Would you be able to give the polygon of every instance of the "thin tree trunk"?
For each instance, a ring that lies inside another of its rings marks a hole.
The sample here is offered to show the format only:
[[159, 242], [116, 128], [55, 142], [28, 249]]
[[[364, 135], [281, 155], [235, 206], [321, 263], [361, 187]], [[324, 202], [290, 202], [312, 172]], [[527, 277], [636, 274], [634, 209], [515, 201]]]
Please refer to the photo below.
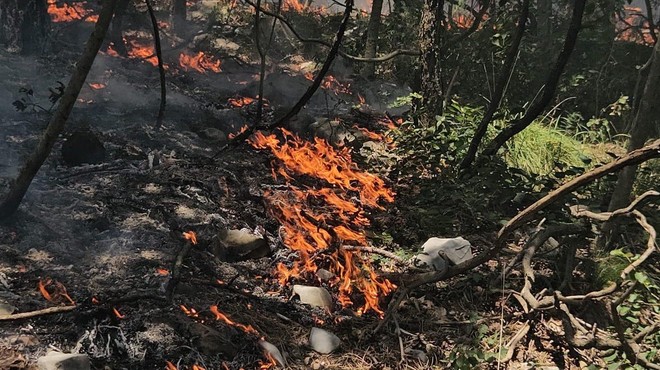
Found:
[[186, 7], [187, 0], [174, 0], [173, 5], [173, 26], [175, 31], [180, 34], [186, 31], [187, 22], [187, 5]]
[[41, 51], [50, 27], [50, 20], [47, 10], [47, 5], [46, 0], [0, 0], [0, 43], [4, 44], [6, 49], [11, 52], [19, 52], [23, 54], [28, 54], [37, 53]]
[[120, 55], [127, 58], [127, 49], [123, 37], [123, 19], [128, 7], [130, 0], [118, 0], [116, 5], [115, 12], [112, 22], [112, 27], [108, 38], [112, 43], [115, 51]]
[[105, 0], [99, 18], [82, 54], [60, 100], [57, 108], [50, 120], [35, 149], [22, 168], [17, 178], [11, 185], [8, 193], [0, 205], [0, 219], [5, 219], [11, 216], [18, 208], [34, 177], [50, 153], [54, 144], [61, 133], [70, 114], [102, 43], [104, 39], [113, 15], [117, 0]]
[[555, 63], [546, 80], [541, 99], [530, 107], [522, 118], [516, 121], [501, 131], [491, 142], [484, 151], [484, 155], [490, 156], [495, 154], [507, 141], [530, 125], [544, 110], [553, 98], [560, 78], [576, 44], [578, 34], [581, 28], [582, 18], [587, 0], [576, 0], [573, 6], [573, 12], [563, 47]]
[[421, 65], [421, 75], [420, 92], [422, 97], [419, 103], [421, 110], [420, 118], [422, 125], [429, 125], [434, 121], [436, 115], [441, 115], [443, 111], [443, 91], [441, 61], [442, 57], [439, 52], [442, 46], [442, 34], [444, 31], [444, 0], [424, 0], [421, 18], [420, 35]]
[[[381, 15], [383, 4], [383, 0], [373, 0], [370, 17], [367, 28], [367, 37], [365, 49], [365, 58], [369, 58], [371, 59], [375, 58], [377, 54], [377, 50], [381, 20]], [[376, 63], [366, 63], [362, 71], [362, 76], [369, 79], [374, 78]]]
[[487, 131], [488, 126], [499, 107], [502, 99], [516, 59], [521, 41], [525, 31], [527, 21], [529, 14], [530, 0], [523, 0], [521, 12], [514, 35], [498, 79], [495, 85], [494, 92], [486, 112], [479, 124], [472, 139], [467, 153], [459, 167], [463, 169], [468, 168], [472, 163], [475, 157], [480, 144]]
[[156, 122], [155, 128], [160, 128], [162, 124], [163, 119], [166, 106], [166, 86], [165, 73], [162, 55], [161, 46], [158, 24], [150, 0], [145, 0], [152, 24], [154, 36], [155, 48], [158, 64], [160, 83], [160, 92], [161, 92], [159, 109]]
[[[645, 85], [639, 108], [632, 123], [629, 133], [630, 137], [627, 147], [628, 152], [630, 152], [643, 147], [646, 141], [654, 137], [660, 137], [660, 42], [654, 46], [653, 54], [648, 76]], [[638, 165], [623, 168], [619, 174], [607, 211], [613, 211], [624, 207], [630, 202], [632, 190], [636, 176]], [[612, 222], [608, 222], [603, 227], [603, 236], [599, 239], [598, 244], [602, 247], [609, 243], [611, 240], [616, 228], [616, 223]]]

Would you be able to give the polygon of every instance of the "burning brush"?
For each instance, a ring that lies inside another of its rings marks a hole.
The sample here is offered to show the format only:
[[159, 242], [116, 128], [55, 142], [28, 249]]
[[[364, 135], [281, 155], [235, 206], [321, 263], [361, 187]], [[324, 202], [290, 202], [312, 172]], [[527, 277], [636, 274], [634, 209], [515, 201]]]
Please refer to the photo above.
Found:
[[280, 163], [273, 170], [274, 176], [280, 175], [290, 184], [294, 179], [295, 174], [318, 180], [324, 186], [308, 186], [303, 190], [292, 185], [288, 191], [265, 192], [272, 213], [284, 227], [284, 243], [299, 256], [290, 268], [281, 263], [277, 267], [280, 282], [284, 284], [292, 278], [307, 278], [321, 266], [329, 270], [339, 277], [336, 283], [339, 293], [339, 300], [343, 307], [353, 306], [352, 295], [356, 290], [361, 293], [364, 303], [357, 310], [358, 314], [373, 311], [382, 316], [384, 312], [379, 308], [379, 299], [390, 293], [395, 287], [391, 282], [377, 276], [369, 260], [358, 252], [345, 250], [342, 245], [366, 246], [367, 241], [364, 229], [369, 225], [364, 207], [382, 209], [378, 201], [393, 202], [394, 194], [379, 177], [360, 170], [352, 160], [349, 147], [336, 149], [321, 139], [316, 138], [313, 143], [304, 141], [289, 131], [281, 129], [284, 139], [282, 143], [275, 134], [266, 136], [258, 131], [249, 141], [256, 148], [270, 150]]

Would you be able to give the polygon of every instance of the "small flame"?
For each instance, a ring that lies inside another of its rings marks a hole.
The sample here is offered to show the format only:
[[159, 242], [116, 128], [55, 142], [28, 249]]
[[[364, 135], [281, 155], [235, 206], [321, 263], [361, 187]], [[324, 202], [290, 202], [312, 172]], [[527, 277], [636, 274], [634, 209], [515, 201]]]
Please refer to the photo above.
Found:
[[216, 73], [221, 72], [220, 65], [221, 67], [221, 62], [219, 60], [215, 60], [211, 57], [207, 56], [204, 52], [200, 51], [194, 56], [184, 53], [180, 53], [179, 60], [180, 66], [186, 71], [194, 70], [200, 73], [205, 73], [210, 70]]
[[92, 297], [91, 300], [92, 304], [98, 305], [100, 303], [98, 299], [96, 297]]
[[94, 90], [98, 90], [103, 89], [107, 86], [103, 83], [91, 83], [87, 84]]
[[238, 98], [232, 98], [228, 99], [228, 102], [231, 106], [236, 107], [242, 107], [246, 105], [248, 105], [252, 103], [256, 100], [255, 98], [245, 97], [240, 97]]
[[166, 362], [166, 370], [178, 370], [177, 366], [172, 363], [173, 362], [167, 361]]
[[124, 319], [126, 316], [122, 314], [118, 311], [118, 309], [113, 307], [113, 312], [117, 318], [122, 319]]
[[[46, 279], [45, 281], [39, 280], [38, 284], [38, 288], [44, 298], [48, 301], [55, 303], [59, 303], [67, 300], [70, 304], [75, 306], [75, 303], [70, 296], [69, 296], [65, 287], [63, 284], [57, 281], [53, 281], [52, 279]], [[49, 292], [46, 288], [52, 285], [52, 292]]]
[[[330, 75], [326, 75], [323, 80], [320, 86], [323, 89], [332, 91], [335, 95], [344, 94], [352, 94], [350, 87], [350, 84], [343, 84], [337, 80], [334, 76]], [[314, 75], [310, 72], [308, 72], [303, 75], [307, 80], [314, 81]]]
[[195, 232], [193, 231], [186, 231], [188, 232], [184, 232], [183, 235], [184, 239], [188, 240], [194, 245], [198, 244], [197, 243], [197, 237]]
[[231, 326], [237, 327], [245, 332], [245, 333], [258, 335], [258, 332], [250, 325], [244, 325], [233, 321], [228, 318], [224, 313], [220, 312], [217, 305], [210, 306], [210, 311], [216, 316], [216, 320], [222, 321]]
[[244, 125], [240, 130], [238, 133], [234, 134], [235, 133], [230, 133], [228, 136], [229, 139], [233, 139], [237, 136], [243, 133], [248, 130], [248, 125]]
[[182, 305], [180, 305], [181, 310], [188, 316], [194, 318], [198, 318], [199, 316], [198, 312], [193, 308], [188, 309], [186, 306]]
[[365, 98], [360, 94], [358, 92], [358, 96], [359, 104], [364, 105], [366, 102]]
[[205, 370], [205, 368], [203, 368], [203, 367], [196, 364], [194, 364], [191, 369], [192, 370]]
[[158, 66], [158, 59], [156, 55], [155, 56], [154, 46], [150, 44], [142, 44], [135, 40], [129, 40], [127, 47], [127, 53], [129, 58], [136, 59], [141, 59], [154, 66]]
[[277, 366], [277, 362], [273, 356], [273, 355], [266, 351], [264, 351], [264, 358], [265, 356], [267, 362], [260, 361], [259, 365], [260, 365], [259, 369], [261, 370], [265, 370], [270, 369], [276, 366]]
[[156, 275], [161, 276], [168, 276], [169, 274], [169, 270], [162, 268], [157, 268], [156, 271]]
[[354, 125], [353, 127], [358, 130], [369, 139], [377, 141], [382, 141], [384, 137], [380, 134], [371, 131], [365, 128]]
[[47, 11], [54, 23], [69, 22], [84, 19], [88, 22], [95, 22], [99, 19], [97, 15], [90, 15], [90, 10], [85, 9], [82, 2], [63, 3], [58, 6], [57, 4], [57, 0], [48, 0], [48, 4]]
[[305, 6], [298, 0], [284, 0], [282, 4], [282, 10], [286, 11], [301, 12], [305, 9]]

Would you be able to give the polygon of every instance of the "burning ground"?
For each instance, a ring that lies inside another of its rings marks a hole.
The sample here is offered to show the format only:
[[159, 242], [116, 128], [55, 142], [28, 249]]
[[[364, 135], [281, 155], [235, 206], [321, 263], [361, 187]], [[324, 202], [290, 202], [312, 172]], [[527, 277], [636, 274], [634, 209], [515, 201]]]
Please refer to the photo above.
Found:
[[[394, 368], [404, 354], [415, 364], [437, 363], [443, 351], [469, 339], [476, 327], [462, 307], [480, 300], [480, 292], [436, 294], [406, 301], [402, 309], [401, 332], [372, 335], [396, 286], [394, 262], [355, 250], [392, 243], [381, 236], [394, 226], [397, 196], [384, 171], [394, 159], [385, 155], [387, 131], [397, 125], [384, 114], [384, 107], [408, 90], [380, 82], [355, 83], [341, 62], [337, 62], [306, 109], [284, 129], [253, 134], [247, 143], [213, 158], [218, 149], [255, 119], [258, 65], [234, 40], [198, 32], [189, 42], [166, 48], [163, 53], [168, 79], [168, 103], [163, 130], [152, 128], [158, 103], [158, 72], [149, 34], [138, 27], [125, 31], [125, 57], [111, 44], [100, 53], [67, 126], [67, 131], [38, 175], [16, 217], [0, 227], [0, 300], [3, 312], [27, 312], [50, 309], [56, 313], [0, 322], [0, 366], [15, 369], [34, 368], [35, 360], [51, 349], [87, 354], [95, 368], [174, 369], [265, 369], [285, 364], [291, 368]], [[94, 14], [82, 1], [59, 7], [53, 2], [48, 10], [68, 43], [53, 43], [54, 52], [40, 61], [0, 52], [2, 132], [0, 172], [4, 186], [37, 141], [48, 115], [49, 97], [58, 92], [57, 81], [64, 80], [79, 51], [66, 46], [89, 32]], [[274, 67], [265, 80], [266, 116], [271, 121], [283, 113], [303, 94], [317, 66], [299, 57], [290, 57]], [[341, 346], [326, 356], [309, 348], [310, 329], [323, 328], [341, 339]], [[232, 248], [231, 238], [249, 239], [238, 248]], [[307, 286], [327, 289], [329, 300], [324, 294]], [[448, 310], [442, 307], [450, 297], [454, 303]], [[240, 25], [230, 33], [240, 34]]]

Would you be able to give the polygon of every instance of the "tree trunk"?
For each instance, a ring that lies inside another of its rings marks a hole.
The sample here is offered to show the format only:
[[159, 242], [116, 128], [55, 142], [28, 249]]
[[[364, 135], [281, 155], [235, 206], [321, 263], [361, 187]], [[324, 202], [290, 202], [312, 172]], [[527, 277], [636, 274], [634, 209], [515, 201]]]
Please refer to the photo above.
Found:
[[112, 26], [109, 38], [113, 45], [116, 52], [123, 57], [127, 57], [127, 49], [123, 37], [123, 19], [128, 7], [130, 0], [118, 0], [115, 10], [115, 14], [112, 22]]
[[112, 18], [117, 0], [105, 0], [99, 18], [82, 54], [60, 100], [56, 110], [51, 118], [34, 151], [27, 160], [16, 179], [11, 185], [8, 193], [0, 205], [0, 219], [5, 219], [9, 217], [16, 211], [28, 189], [34, 177], [50, 153], [55, 142], [61, 133], [74, 105], [104, 39]]
[[420, 107], [420, 120], [423, 125], [428, 125], [435, 121], [435, 116], [443, 114], [443, 88], [441, 70], [441, 59], [440, 50], [442, 42], [442, 35], [444, 31], [444, 0], [424, 0], [420, 23], [420, 50], [422, 54], [421, 59], [421, 80], [420, 93], [422, 97], [419, 103]]
[[[373, 0], [370, 17], [367, 28], [367, 37], [364, 56], [367, 58], [375, 58], [377, 54], [377, 48], [379, 36], [379, 32], [381, 21], [381, 13], [383, 4], [383, 0]], [[366, 63], [362, 72], [363, 77], [370, 79], [374, 78], [376, 65], [375, 63]]]
[[[628, 152], [641, 148], [647, 140], [660, 135], [660, 91], [660, 42], [655, 45], [653, 53], [653, 58], [640, 102], [640, 106], [629, 131], [630, 138], [627, 147]], [[608, 211], [613, 211], [627, 206], [630, 202], [632, 189], [636, 176], [637, 166], [630, 166], [622, 170], [619, 175], [611, 200], [609, 204]]]
[[173, 0], [173, 26], [175, 31], [180, 34], [185, 32], [187, 23], [186, 24], [187, 17], [187, 13], [186, 0]]
[[0, 0], [0, 43], [4, 44], [6, 49], [11, 52], [26, 54], [39, 53], [42, 49], [48, 32], [50, 28], [50, 20], [47, 10], [47, 5], [46, 0]]

